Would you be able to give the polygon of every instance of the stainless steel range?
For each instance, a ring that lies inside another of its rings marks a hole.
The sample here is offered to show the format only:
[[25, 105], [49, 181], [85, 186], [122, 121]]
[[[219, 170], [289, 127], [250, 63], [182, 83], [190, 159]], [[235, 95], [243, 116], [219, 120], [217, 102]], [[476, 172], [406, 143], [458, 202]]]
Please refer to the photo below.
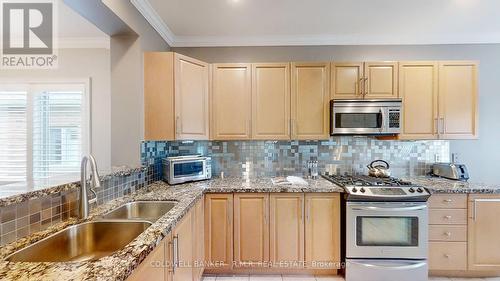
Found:
[[430, 196], [428, 190], [423, 187], [414, 185], [412, 183], [393, 178], [375, 178], [364, 176], [335, 176], [324, 176], [336, 184], [342, 186], [346, 191], [346, 281], [401, 281], [421, 281], [428, 280], [428, 267], [427, 263], [428, 249], [428, 216], [427, 201]]

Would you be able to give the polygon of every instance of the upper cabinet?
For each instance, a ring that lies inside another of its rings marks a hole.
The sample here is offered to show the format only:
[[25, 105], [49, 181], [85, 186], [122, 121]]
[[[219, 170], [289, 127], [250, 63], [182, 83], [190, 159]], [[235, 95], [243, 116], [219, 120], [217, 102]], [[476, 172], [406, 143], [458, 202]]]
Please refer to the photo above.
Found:
[[403, 122], [401, 139], [474, 139], [478, 137], [477, 126], [478, 122], [477, 103], [477, 63], [464, 61], [444, 62], [435, 62], [416, 61], [412, 62], [400, 62], [399, 92], [403, 100]]
[[184, 139], [205, 140], [209, 138], [209, 68], [208, 64], [201, 61], [178, 54], [175, 54], [175, 71], [174, 75], [175, 81], [175, 113], [176, 139]]
[[332, 63], [332, 76], [331, 80], [332, 86], [332, 99], [384, 99], [398, 98], [398, 62], [383, 62], [358, 62], [336, 63]]
[[438, 103], [438, 62], [399, 62], [399, 92], [403, 102], [403, 118], [402, 131], [400, 137], [403, 139], [438, 139], [437, 123]]
[[253, 139], [262, 140], [290, 140], [290, 134], [290, 63], [260, 63], [258, 64], [252, 64], [252, 135]]
[[223, 140], [246, 140], [251, 138], [251, 96], [251, 64], [214, 64], [212, 67], [212, 80], [211, 109], [212, 107], [211, 129], [212, 139]]
[[465, 61], [454, 61], [452, 62], [440, 62], [439, 67], [439, 110], [440, 132], [440, 137], [444, 139], [472, 139], [477, 138], [478, 117], [477, 106], [477, 63]]
[[291, 139], [329, 139], [329, 111], [330, 89], [330, 63], [292, 63], [291, 72]]
[[167, 140], [184, 139], [203, 140], [209, 138], [209, 64], [172, 52], [145, 52], [144, 57], [144, 89], [145, 119], [145, 140]]

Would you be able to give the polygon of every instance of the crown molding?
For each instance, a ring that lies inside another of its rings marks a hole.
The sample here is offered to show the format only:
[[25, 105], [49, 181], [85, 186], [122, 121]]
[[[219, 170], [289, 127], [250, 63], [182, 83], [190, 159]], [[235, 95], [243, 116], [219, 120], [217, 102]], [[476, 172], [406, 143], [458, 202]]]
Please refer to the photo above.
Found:
[[495, 44], [500, 43], [500, 33], [471, 33], [467, 34], [461, 33], [455, 33], [433, 34], [426, 33], [420, 34], [410, 33], [403, 35], [373, 34], [369, 35], [365, 34], [334, 35], [330, 34], [306, 35], [279, 35], [250, 37], [240, 36], [178, 36], [173, 33], [167, 25], [150, 4], [148, 0], [130, 0], [130, 1], [167, 43], [170, 47], [229, 47], [252, 46], [314, 46], [337, 45], [427, 45], [450, 44]]
[[110, 49], [110, 37], [60, 37], [57, 44], [59, 49], [84, 49], [91, 48]]
[[169, 28], [158, 14], [151, 5], [148, 0], [130, 0], [131, 2], [149, 23], [159, 34], [169, 46], [174, 46], [176, 41], [176, 36]]

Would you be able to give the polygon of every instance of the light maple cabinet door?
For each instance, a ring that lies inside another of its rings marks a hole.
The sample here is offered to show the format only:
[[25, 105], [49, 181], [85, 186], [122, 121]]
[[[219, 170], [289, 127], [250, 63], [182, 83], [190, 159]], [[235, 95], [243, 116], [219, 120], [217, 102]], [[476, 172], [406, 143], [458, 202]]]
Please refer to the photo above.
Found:
[[291, 72], [291, 116], [292, 120], [291, 129], [291, 138], [303, 140], [318, 139], [329, 139], [329, 123], [330, 79], [330, 63], [292, 63]]
[[174, 58], [175, 100], [175, 117], [176, 139], [209, 140], [209, 64], [186, 56], [175, 53]]
[[246, 193], [248, 194], [234, 194], [234, 260], [236, 264], [245, 264], [269, 262], [269, 194], [252, 193], [254, 194]]
[[[305, 258], [306, 264], [309, 268], [326, 269], [318, 264], [334, 264], [340, 262], [340, 194], [335, 194], [307, 193], [305, 196]], [[338, 269], [336, 268], [328, 268], [331, 269]]]
[[174, 87], [173, 74], [174, 54], [171, 52], [146, 52], [144, 55], [144, 136], [145, 141], [152, 140], [175, 140], [175, 130], [174, 121], [175, 117], [174, 110]]
[[[227, 269], [232, 269], [233, 253], [233, 194], [207, 194], [205, 197], [205, 252], [205, 261], [209, 264], [206, 266], [210, 268]], [[224, 265], [215, 265], [220, 262]]]
[[216, 64], [212, 65], [212, 79], [211, 110], [212, 116], [211, 131], [212, 139], [219, 140], [245, 140], [251, 138], [251, 112], [252, 108], [251, 97], [251, 64], [234, 64]]
[[194, 247], [193, 256], [194, 263], [193, 264], [193, 276], [194, 280], [201, 280], [204, 268], [204, 258], [205, 260], [204, 251], [204, 200], [202, 199], [197, 202], [194, 208], [193, 212], [194, 216], [194, 227], [193, 231], [194, 239], [193, 243]]
[[478, 137], [477, 126], [478, 128], [477, 95], [477, 63], [466, 61], [451, 61], [449, 62], [440, 62], [439, 67], [439, 109], [440, 137], [443, 139], [474, 139]]
[[362, 62], [341, 62], [337, 63], [331, 63], [331, 99], [359, 99], [363, 97], [364, 70]]
[[290, 67], [289, 63], [260, 63], [258, 64], [252, 64], [252, 138], [259, 140], [290, 140]]
[[167, 281], [167, 269], [164, 265], [166, 264], [166, 255], [165, 257], [167, 247], [168, 239], [164, 239], [142, 262], [133, 272], [127, 279], [129, 281], [152, 280], [150, 281]]
[[177, 224], [172, 233], [173, 234], [174, 250], [174, 265], [175, 267], [172, 280], [175, 281], [189, 281], [193, 280], [193, 243], [194, 239], [193, 234], [193, 212], [189, 211], [184, 217], [181, 222]]
[[365, 62], [364, 67], [364, 72], [365, 82], [363, 86], [365, 92], [363, 97], [366, 99], [384, 99], [398, 98], [398, 62]]
[[279, 265], [284, 262], [289, 262], [292, 268], [302, 268], [301, 264], [304, 260], [304, 223], [303, 219], [304, 213], [304, 195], [300, 193], [298, 194], [270, 194], [270, 259], [272, 263]]
[[500, 235], [500, 225], [498, 219], [500, 212], [500, 195], [469, 195], [469, 207], [468, 230], [468, 266], [469, 270], [500, 271], [500, 256], [499, 252], [500, 246], [500, 240], [498, 239]]
[[403, 102], [402, 131], [400, 135], [400, 139], [438, 139], [437, 117], [438, 113], [438, 63], [433, 61], [409, 61], [405, 62], [399, 62], [399, 93]]

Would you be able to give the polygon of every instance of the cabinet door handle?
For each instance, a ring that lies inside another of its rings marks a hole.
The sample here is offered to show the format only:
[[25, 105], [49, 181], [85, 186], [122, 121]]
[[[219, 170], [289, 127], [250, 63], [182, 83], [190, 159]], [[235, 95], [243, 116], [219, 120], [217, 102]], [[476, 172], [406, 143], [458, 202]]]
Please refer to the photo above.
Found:
[[448, 254], [444, 254], [444, 257], [448, 259], [452, 256]]
[[306, 221], [309, 222], [310, 208], [310, 204], [306, 203]]
[[180, 133], [180, 117], [178, 116], [176, 116], [175, 123], [175, 128], [176, 132], [175, 132], [178, 136]]
[[435, 125], [434, 132], [436, 135], [439, 134], [439, 120], [436, 116], [436, 118], [434, 118]]
[[446, 203], [451, 203], [452, 201], [452, 199], [444, 199], [443, 202]]
[[443, 219], [449, 220], [453, 217], [451, 215], [447, 215], [443, 217], [445, 218]]
[[451, 237], [452, 233], [448, 231], [444, 233], [445, 236], [450, 237]]
[[174, 255], [173, 262], [173, 269], [175, 273], [176, 266], [178, 269], [179, 265], [179, 245], [178, 247], [179, 240], [179, 236], [177, 235], [175, 235], [173, 239], [173, 247], [174, 245], [173, 254]]
[[364, 91], [364, 78], [362, 77], [360, 78], [359, 79], [359, 80], [357, 84], [358, 86], [357, 93], [361, 96], [363, 95]]
[[364, 93], [363, 97], [364, 99], [367, 94], [368, 96], [368, 79], [370, 78], [366, 77], [363, 79], [365, 80], [364, 87], [365, 92]]
[[440, 117], [440, 119], [439, 117], [441, 125], [440, 128], [440, 134], [445, 134], [445, 123], [444, 119], [445, 121], [444, 117]]
[[169, 269], [168, 272], [174, 274], [175, 272], [175, 268], [174, 251], [174, 245], [173, 241], [169, 241], [171, 242], [168, 242], [168, 250], [170, 253], [170, 255], [172, 262], [168, 261], [167, 265]]

